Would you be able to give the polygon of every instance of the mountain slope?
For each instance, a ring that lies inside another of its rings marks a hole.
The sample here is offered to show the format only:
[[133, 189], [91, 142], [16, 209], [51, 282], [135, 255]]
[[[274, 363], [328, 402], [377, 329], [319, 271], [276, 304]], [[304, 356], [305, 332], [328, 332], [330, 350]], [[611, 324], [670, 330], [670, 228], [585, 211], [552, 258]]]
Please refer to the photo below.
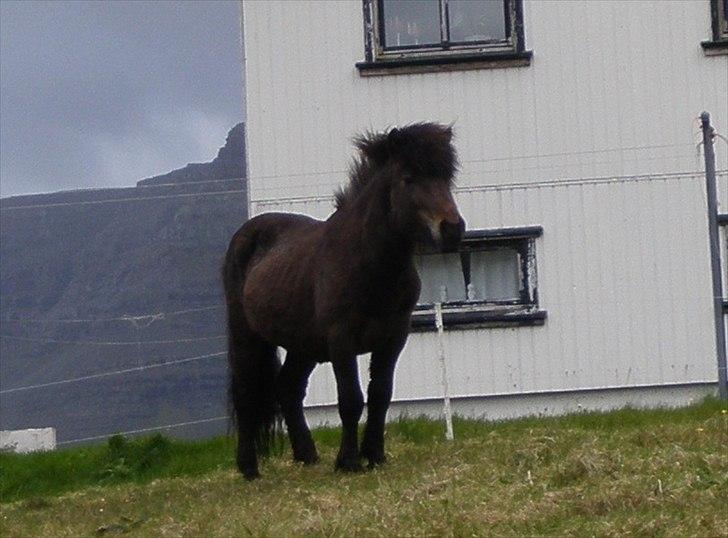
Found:
[[[110, 433], [226, 415], [224, 312], [219, 273], [227, 241], [246, 218], [245, 179], [218, 178], [215, 174], [237, 173], [245, 169], [242, 124], [235, 127], [210, 167], [199, 165], [197, 174], [188, 173], [179, 181], [160, 176], [139, 182], [136, 188], [88, 190], [0, 199], [0, 354], [0, 391], [0, 429], [56, 426], [60, 442]], [[225, 430], [224, 419], [178, 429], [178, 433], [195, 436]], [[155, 364], [202, 356], [169, 367]], [[15, 389], [47, 383], [52, 385], [21, 390]], [[98, 377], [61, 383], [65, 380], [90, 376]], [[132, 369], [112, 376], [98, 374]]]

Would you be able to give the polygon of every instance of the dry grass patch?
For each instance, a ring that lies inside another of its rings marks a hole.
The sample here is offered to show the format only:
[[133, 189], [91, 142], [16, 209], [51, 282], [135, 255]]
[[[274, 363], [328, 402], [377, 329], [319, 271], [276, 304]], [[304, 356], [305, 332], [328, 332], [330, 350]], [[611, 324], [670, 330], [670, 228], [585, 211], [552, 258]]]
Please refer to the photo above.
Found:
[[[263, 479], [250, 483], [241, 479], [227, 459], [222, 467], [191, 475], [195, 462], [177, 463], [174, 449], [169, 457], [158, 454], [142, 476], [130, 476], [117, 483], [95, 482], [58, 495], [31, 492], [19, 499], [0, 505], [3, 538], [34, 536], [318, 536], [520, 536], [696, 536], [713, 537], [728, 536], [725, 508], [728, 504], [728, 416], [720, 402], [710, 401], [690, 409], [670, 411], [622, 411], [617, 413], [491, 423], [457, 420], [453, 444], [443, 441], [441, 424], [421, 420], [393, 423], [388, 430], [388, 465], [359, 475], [345, 475], [332, 472], [337, 436], [332, 430], [317, 432], [322, 463], [308, 468], [292, 463], [287, 454], [266, 460], [262, 467]], [[184, 471], [178, 476], [167, 476], [173, 466]], [[222, 443], [220, 457], [232, 448]], [[12, 483], [3, 468], [3, 480]]]

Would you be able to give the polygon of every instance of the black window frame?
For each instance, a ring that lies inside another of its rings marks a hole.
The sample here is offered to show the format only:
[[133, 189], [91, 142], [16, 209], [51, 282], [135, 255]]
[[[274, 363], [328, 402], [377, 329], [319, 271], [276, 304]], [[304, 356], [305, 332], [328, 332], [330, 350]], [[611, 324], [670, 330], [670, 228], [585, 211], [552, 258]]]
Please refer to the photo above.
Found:
[[[728, 261], [725, 256], [721, 256], [721, 260], [722, 268], [721, 268], [724, 287], [724, 296], [722, 299], [722, 308], [724, 316], [728, 314], [728, 297], [725, 296], [726, 289], [728, 289]], [[717, 216], [717, 221], [719, 232], [725, 242], [723, 246], [724, 246], [728, 252], [728, 214], [719, 213]]]
[[717, 55], [728, 54], [728, 0], [710, 0], [711, 26], [712, 40], [702, 41], [701, 45], [706, 55]]
[[446, 34], [439, 44], [391, 46], [384, 46], [384, 27], [382, 0], [362, 0], [363, 4], [365, 47], [365, 61], [355, 64], [362, 75], [372, 74], [378, 75], [402, 72], [412, 72], [433, 71], [456, 68], [467, 69], [476, 69], [500, 67], [519, 67], [529, 65], [533, 52], [525, 50], [522, 0], [503, 0], [507, 39], [471, 42], [451, 42], [447, 40], [449, 29], [449, 25], [447, 17], [449, 0], [438, 0], [441, 32]]
[[[459, 251], [462, 257], [470, 252], [501, 248], [509, 248], [519, 252], [521, 281], [518, 300], [447, 301], [442, 304], [443, 320], [444, 327], [449, 330], [502, 327], [544, 325], [548, 313], [539, 308], [538, 283], [538, 276], [536, 260], [536, 239], [542, 236], [544, 229], [540, 226], [528, 226], [524, 227], [474, 230], [466, 232]], [[411, 326], [412, 332], [436, 331], [435, 323], [434, 304], [418, 304], [413, 312]]]

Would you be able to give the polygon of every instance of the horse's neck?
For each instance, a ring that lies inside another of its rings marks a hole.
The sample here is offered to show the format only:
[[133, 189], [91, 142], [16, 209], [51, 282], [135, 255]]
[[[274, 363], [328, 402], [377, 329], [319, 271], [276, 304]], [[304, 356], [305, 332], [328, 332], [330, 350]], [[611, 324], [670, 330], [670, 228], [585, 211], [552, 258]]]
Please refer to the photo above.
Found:
[[411, 239], [403, 236], [393, 228], [389, 213], [388, 199], [389, 195], [389, 189], [382, 185], [379, 189], [373, 189], [368, 200], [363, 200], [352, 208], [351, 219], [358, 228], [358, 245], [361, 250], [364, 269], [368, 271], [382, 272], [393, 275], [398, 271], [407, 270], [411, 264], [414, 250], [414, 245]]

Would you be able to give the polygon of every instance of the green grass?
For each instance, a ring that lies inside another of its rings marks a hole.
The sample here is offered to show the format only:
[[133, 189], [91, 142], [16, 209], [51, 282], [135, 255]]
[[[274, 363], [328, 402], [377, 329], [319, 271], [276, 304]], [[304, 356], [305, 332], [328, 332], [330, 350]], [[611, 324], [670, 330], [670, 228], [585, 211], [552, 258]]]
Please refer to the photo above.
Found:
[[51, 496], [91, 486], [108, 486], [127, 482], [144, 483], [153, 479], [197, 475], [233, 466], [233, 440], [225, 437], [193, 442], [171, 440], [159, 435], [149, 437], [131, 440], [118, 436], [111, 437], [106, 444], [23, 455], [11, 454], [0, 454], [0, 502], [5, 503], [33, 497]]
[[455, 442], [443, 441], [443, 424], [420, 418], [396, 421], [387, 428], [388, 465], [359, 475], [342, 475], [332, 470], [340, 433], [333, 427], [313, 432], [323, 461], [317, 466], [305, 467], [292, 463], [287, 450], [262, 462], [263, 479], [247, 483], [233, 470], [233, 441], [227, 437], [197, 442], [174, 441], [160, 436], [131, 440], [115, 437], [102, 445], [26, 455], [0, 454], [0, 535], [7, 536], [84, 536], [115, 534], [138, 536], [583, 536], [728, 536], [728, 410], [724, 403], [711, 399], [694, 406], [675, 410], [625, 410], [608, 413], [586, 413], [555, 418], [529, 418], [503, 422], [455, 421]]

